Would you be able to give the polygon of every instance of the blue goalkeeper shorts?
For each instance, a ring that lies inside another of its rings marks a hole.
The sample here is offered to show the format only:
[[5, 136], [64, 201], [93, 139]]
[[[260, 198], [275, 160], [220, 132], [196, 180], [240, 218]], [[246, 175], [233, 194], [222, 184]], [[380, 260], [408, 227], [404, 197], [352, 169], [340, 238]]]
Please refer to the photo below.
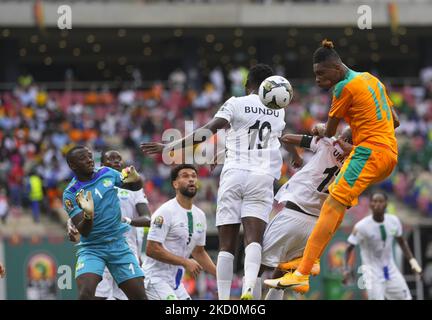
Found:
[[102, 244], [82, 246], [77, 253], [77, 260], [75, 272], [75, 278], [76, 278], [86, 273], [91, 273], [103, 276], [105, 266], [108, 268], [116, 283], [120, 284], [125, 281], [133, 278], [144, 277], [144, 274], [138, 263], [137, 259], [128, 245], [126, 239], [122, 238], [121, 239]]

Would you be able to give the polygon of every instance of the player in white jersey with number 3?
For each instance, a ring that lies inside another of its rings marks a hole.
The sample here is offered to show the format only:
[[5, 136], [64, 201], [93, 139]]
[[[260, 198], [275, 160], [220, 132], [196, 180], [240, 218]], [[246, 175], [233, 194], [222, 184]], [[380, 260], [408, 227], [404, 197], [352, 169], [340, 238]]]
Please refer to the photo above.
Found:
[[421, 274], [422, 270], [416, 259], [414, 257], [406, 241], [403, 237], [403, 232], [400, 220], [394, 215], [386, 213], [387, 201], [387, 195], [382, 192], [375, 192], [371, 195], [370, 202], [370, 206], [372, 214], [362, 219], [355, 225], [352, 233], [348, 239], [349, 246], [346, 251], [344, 280], [345, 284], [352, 277], [352, 272], [348, 266], [348, 262], [355, 246], [359, 245], [360, 249], [362, 268], [361, 270], [369, 300], [412, 300], [410, 291], [404, 278], [396, 265], [393, 255], [393, 245], [395, 238], [401, 248], [405, 256], [409, 260], [412, 270], [417, 274]]
[[176, 197], [166, 202], [153, 213], [150, 228], [147, 238], [146, 252], [147, 256], [144, 264], [145, 282], [148, 298], [152, 300], [187, 300], [191, 299], [182, 282], [185, 269], [195, 278], [203, 270], [215, 276], [216, 272], [215, 266], [205, 249], [207, 227], [205, 213], [192, 203], [197, 191], [197, 171], [194, 166], [185, 164], [173, 168], [171, 172], [171, 183], [176, 192]]
[[158, 143], [143, 143], [140, 148], [147, 153], [159, 153], [184, 148], [187, 141], [193, 141], [193, 145], [202, 143], [205, 139], [195, 137], [207, 137], [209, 132], [214, 135], [218, 130], [229, 127], [226, 133], [226, 153], [224, 167], [221, 174], [218, 194], [216, 220], [219, 237], [219, 253], [217, 263], [217, 283], [219, 299], [224, 300], [229, 299], [233, 273], [234, 256], [241, 223], [243, 225], [245, 250], [244, 269], [245, 274], [242, 299], [247, 300], [252, 299], [255, 286], [260, 266], [263, 234], [267, 224], [272, 207], [273, 199], [273, 182], [280, 177], [282, 162], [279, 139], [285, 126], [284, 115], [284, 110], [273, 110], [263, 105], [258, 96], [258, 89], [263, 80], [273, 75], [273, 71], [268, 65], [258, 64], [249, 70], [246, 86], [247, 95], [243, 97], [233, 97], [226, 101], [210, 122], [195, 131], [189, 136], [166, 145]]
[[[347, 127], [342, 132], [339, 138], [321, 138], [304, 135], [285, 134], [281, 140], [285, 145], [298, 146], [310, 150], [314, 153], [306, 165], [292, 176], [279, 190], [275, 197], [276, 202], [285, 204], [285, 208], [277, 214], [268, 225], [264, 235], [261, 272], [268, 269], [274, 269], [273, 279], [264, 280], [266, 284], [273, 288], [278, 288], [278, 278], [288, 271], [295, 270], [301, 260], [308, 239], [315, 225], [324, 201], [328, 195], [328, 186], [333, 182], [352, 146], [351, 128]], [[283, 296], [283, 290], [270, 289], [267, 295], [266, 300], [281, 300]], [[312, 274], [318, 274], [320, 269], [318, 260], [312, 270]]]

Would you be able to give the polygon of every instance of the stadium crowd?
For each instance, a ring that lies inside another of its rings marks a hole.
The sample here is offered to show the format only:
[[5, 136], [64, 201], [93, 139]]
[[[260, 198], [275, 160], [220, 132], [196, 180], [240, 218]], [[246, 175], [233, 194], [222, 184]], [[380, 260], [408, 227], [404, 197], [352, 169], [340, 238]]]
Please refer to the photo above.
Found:
[[[201, 86], [203, 90], [188, 87], [189, 80], [185, 73], [178, 69], [171, 74], [167, 83], [155, 82], [149, 89], [134, 89], [130, 87], [117, 91], [102, 88], [85, 91], [48, 91], [34, 82], [31, 76], [21, 76], [14, 91], [0, 91], [0, 222], [7, 223], [7, 215], [25, 207], [31, 211], [35, 222], [40, 221], [41, 212], [55, 219], [63, 221], [61, 197], [64, 188], [72, 175], [64, 159], [65, 152], [75, 144], [89, 144], [96, 152], [108, 148], [120, 149], [128, 164], [134, 164], [146, 179], [145, 190], [153, 210], [174, 194], [168, 180], [170, 167], [163, 165], [161, 157], [151, 158], [143, 155], [139, 149], [139, 143], [146, 141], [161, 141], [164, 129], [175, 128], [185, 132], [185, 121], [193, 119], [195, 127], [202, 125], [212, 117], [226, 97], [243, 94], [243, 82], [247, 74], [244, 68], [236, 68], [225, 76], [220, 68], [215, 68]], [[408, 205], [418, 208], [422, 215], [432, 217], [432, 70], [424, 69], [421, 76], [422, 85], [394, 87], [387, 83], [387, 87], [401, 120], [401, 126], [397, 130], [400, 154], [398, 168], [382, 186]], [[330, 100], [330, 94], [318, 90], [312, 83], [293, 83], [295, 90], [294, 98], [286, 113], [287, 131], [301, 133], [308, 132], [316, 121], [325, 121]], [[214, 218], [218, 180], [221, 165], [214, 170], [208, 165], [200, 167], [201, 189], [198, 196], [198, 204], [209, 216], [208, 226], [214, 226]], [[286, 161], [283, 168], [283, 178], [277, 184], [283, 184], [293, 172]]]

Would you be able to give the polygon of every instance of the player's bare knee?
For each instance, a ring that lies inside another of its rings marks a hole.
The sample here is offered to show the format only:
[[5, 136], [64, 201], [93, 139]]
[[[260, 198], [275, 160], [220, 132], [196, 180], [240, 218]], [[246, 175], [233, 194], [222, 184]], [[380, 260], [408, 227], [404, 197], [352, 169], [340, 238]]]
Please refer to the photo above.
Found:
[[246, 236], [245, 234], [244, 241], [244, 246], [246, 247], [252, 243], [257, 243], [262, 246], [262, 243], [263, 237], [255, 234], [255, 235]]
[[224, 244], [220, 244], [219, 247], [219, 252], [223, 251], [228, 252], [233, 255], [235, 255], [236, 247], [235, 241], [230, 243]]
[[254, 242], [258, 243], [258, 244], [262, 245], [262, 242], [265, 229], [267, 224], [262, 220], [257, 218], [252, 217], [249, 217], [242, 219], [242, 221], [244, 229], [244, 245], [245, 247]]

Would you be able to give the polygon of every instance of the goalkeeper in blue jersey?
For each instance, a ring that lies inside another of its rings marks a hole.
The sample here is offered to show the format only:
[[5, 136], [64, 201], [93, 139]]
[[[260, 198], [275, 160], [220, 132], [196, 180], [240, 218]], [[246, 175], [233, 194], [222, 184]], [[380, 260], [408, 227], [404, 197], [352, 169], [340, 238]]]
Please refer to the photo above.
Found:
[[81, 235], [81, 240], [78, 244], [76, 271], [76, 278], [80, 299], [93, 299], [97, 285], [101, 281], [105, 266], [107, 267], [120, 288], [130, 300], [137, 299], [147, 299], [143, 282], [144, 275], [136, 258], [127, 243], [124, 235], [131, 227], [122, 222], [120, 206], [115, 187], [136, 191], [142, 189], [142, 181], [139, 175], [133, 167], [126, 168], [122, 173], [107, 167], [95, 168], [92, 151], [83, 146], [78, 146], [71, 149], [66, 156], [67, 163], [75, 175], [63, 193], [63, 205], [69, 216]]

